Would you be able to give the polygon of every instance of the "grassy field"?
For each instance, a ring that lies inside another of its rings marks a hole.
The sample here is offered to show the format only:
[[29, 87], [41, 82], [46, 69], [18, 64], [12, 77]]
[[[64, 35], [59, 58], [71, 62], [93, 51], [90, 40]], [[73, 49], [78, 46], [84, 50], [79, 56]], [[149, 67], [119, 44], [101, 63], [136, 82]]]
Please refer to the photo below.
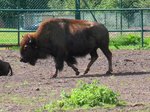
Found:
[[18, 36], [16, 32], [12, 33], [13, 32], [1, 32], [0, 35], [0, 44], [17, 44], [18, 42]]
[[[7, 28], [0, 28], [0, 32], [1, 30], [0, 35], [0, 44], [4, 45], [2, 44], [6, 45], [6, 44], [10, 45], [14, 44], [13, 45], [17, 44], [16, 45], [18, 44], [18, 34], [17, 29]], [[25, 32], [20, 32], [19, 35], [20, 41], [22, 36], [23, 35], [25, 34]], [[10, 31], [14, 31], [15, 32], [10, 32]], [[5, 32], [2, 32], [3, 31]], [[6, 32], [7, 31], [9, 32]]]

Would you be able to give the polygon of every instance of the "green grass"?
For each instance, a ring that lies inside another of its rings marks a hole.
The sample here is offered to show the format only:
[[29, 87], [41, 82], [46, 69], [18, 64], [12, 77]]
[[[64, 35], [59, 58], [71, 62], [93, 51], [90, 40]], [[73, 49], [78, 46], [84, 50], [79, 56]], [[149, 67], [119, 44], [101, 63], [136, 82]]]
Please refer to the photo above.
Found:
[[0, 32], [0, 44], [17, 44], [18, 42], [18, 40], [17, 33], [13, 32], [15, 33], [10, 32], [12, 33], [8, 32]]
[[109, 88], [103, 85], [99, 85], [97, 81], [93, 81], [93, 82], [89, 84], [85, 83], [82, 81], [80, 81], [77, 86], [76, 88], [72, 89], [70, 93], [62, 92], [61, 96], [61, 100], [59, 100], [52, 102], [49, 104], [47, 104], [43, 107], [35, 111], [37, 112], [41, 112], [46, 111], [51, 112], [61, 110], [61, 111], [66, 110], [82, 109], [88, 109], [98, 107], [112, 108], [117, 106], [121, 106], [125, 105], [125, 102], [119, 99], [119, 94], [115, 92], [114, 92]]
[[[16, 32], [0, 32], [0, 44], [10, 44], [8, 45], [14, 44], [18, 44], [18, 33]], [[22, 37], [23, 34], [25, 34], [21, 32], [20, 34], [21, 36], [19, 37]], [[21, 39], [22, 38], [20, 38], [20, 39]]]
[[[0, 32], [0, 44], [7, 44], [11, 45], [12, 44], [16, 44], [17, 46], [18, 42], [18, 32]], [[0, 28], [0, 31], [13, 31], [11, 30], [16, 31], [17, 31], [17, 29], [9, 28]], [[24, 32], [20, 32], [20, 37], [26, 33]], [[22, 38], [20, 38], [20, 39], [21, 39]]]

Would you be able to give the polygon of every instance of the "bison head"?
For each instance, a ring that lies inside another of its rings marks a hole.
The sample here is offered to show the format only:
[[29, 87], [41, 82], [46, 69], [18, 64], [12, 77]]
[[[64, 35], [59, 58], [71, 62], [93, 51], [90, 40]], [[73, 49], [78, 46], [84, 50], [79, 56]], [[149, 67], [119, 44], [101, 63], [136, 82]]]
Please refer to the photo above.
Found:
[[28, 63], [32, 65], [36, 65], [35, 64], [38, 58], [38, 49], [36, 39], [31, 37], [30, 35], [25, 35], [22, 41], [23, 44], [21, 44], [21, 48], [20, 51], [21, 57], [20, 61], [26, 63]]

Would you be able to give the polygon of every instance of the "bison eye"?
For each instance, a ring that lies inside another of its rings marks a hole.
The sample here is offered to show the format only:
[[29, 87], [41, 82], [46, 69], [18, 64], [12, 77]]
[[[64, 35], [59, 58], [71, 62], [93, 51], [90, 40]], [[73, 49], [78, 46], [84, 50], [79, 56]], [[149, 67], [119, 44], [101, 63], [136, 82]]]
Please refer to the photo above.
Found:
[[32, 42], [31, 38], [29, 41], [30, 45]]
[[24, 48], [25, 49], [29, 46], [25, 45]]

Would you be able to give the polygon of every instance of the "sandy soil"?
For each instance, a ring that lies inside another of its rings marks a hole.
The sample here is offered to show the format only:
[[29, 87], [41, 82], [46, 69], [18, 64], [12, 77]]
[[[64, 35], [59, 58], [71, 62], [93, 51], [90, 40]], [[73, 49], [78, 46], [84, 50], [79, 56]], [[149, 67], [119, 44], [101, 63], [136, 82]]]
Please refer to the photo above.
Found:
[[98, 112], [106, 111], [115, 112], [122, 112], [135, 111], [142, 112], [140, 111], [146, 112], [150, 112], [150, 51], [146, 50], [116, 50], [112, 51], [113, 55], [113, 75], [110, 76], [104, 75], [107, 70], [107, 61], [101, 51], [99, 51], [99, 57], [98, 59], [91, 68], [90, 72], [86, 75], [82, 75], [89, 61], [89, 56], [82, 58], [77, 59], [78, 63], [77, 67], [81, 73], [79, 76], [75, 76], [74, 71], [65, 64], [63, 71], [59, 73], [58, 77], [54, 79], [49, 79], [53, 74], [55, 70], [53, 59], [49, 58], [44, 60], [38, 60], [36, 66], [32, 66], [19, 61], [19, 55], [20, 57], [19, 51], [7, 50], [1, 50], [0, 55], [4, 60], [10, 63], [13, 69], [14, 75], [10, 77], [6, 76], [0, 76], [0, 112], [32, 112], [36, 109], [41, 107], [43, 105], [54, 100], [59, 99], [60, 94], [62, 90], [68, 91], [75, 87], [77, 82], [80, 80], [87, 82], [91, 82], [96, 79], [102, 84], [106, 85], [115, 91], [120, 93], [120, 98], [128, 102], [128, 106], [124, 107], [118, 107], [114, 109], [104, 109], [98, 108], [100, 109], [82, 110], [75, 110], [81, 112], [85, 111], [85, 112], [89, 111]]

